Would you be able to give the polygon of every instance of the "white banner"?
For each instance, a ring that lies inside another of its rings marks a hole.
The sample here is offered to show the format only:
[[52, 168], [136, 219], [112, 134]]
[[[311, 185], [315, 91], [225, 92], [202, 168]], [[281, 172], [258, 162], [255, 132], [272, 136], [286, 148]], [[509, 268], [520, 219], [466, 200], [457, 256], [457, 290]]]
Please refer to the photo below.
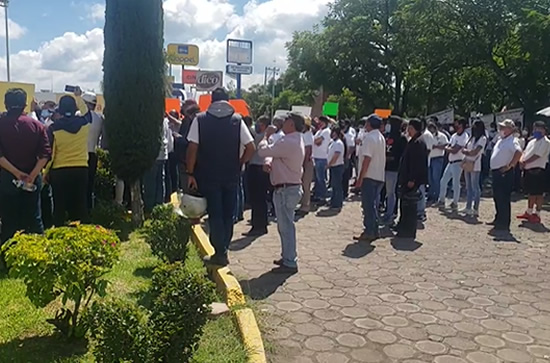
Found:
[[428, 120], [432, 117], [437, 117], [439, 123], [442, 124], [453, 124], [454, 122], [454, 109], [448, 109], [443, 111], [429, 115], [425, 118]]
[[489, 115], [484, 115], [479, 117], [480, 120], [484, 123], [486, 128], [489, 129], [490, 129], [491, 124], [494, 122], [494, 114], [487, 114]]
[[497, 124], [504, 121], [505, 120], [509, 119], [513, 121], [515, 122], [513, 123], [521, 123], [521, 124], [523, 128], [524, 114], [524, 109], [522, 108], [518, 108], [520, 109], [515, 109], [495, 114], [495, 120]]
[[306, 106], [292, 106], [292, 112], [298, 112], [305, 116], [311, 117], [311, 115], [312, 107]]

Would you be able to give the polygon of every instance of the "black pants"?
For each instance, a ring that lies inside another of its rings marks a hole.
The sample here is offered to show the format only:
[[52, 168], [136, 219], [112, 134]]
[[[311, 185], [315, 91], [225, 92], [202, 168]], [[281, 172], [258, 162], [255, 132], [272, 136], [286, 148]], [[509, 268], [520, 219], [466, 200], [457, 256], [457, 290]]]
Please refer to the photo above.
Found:
[[16, 179], [8, 172], [3, 169], [0, 173], [0, 216], [2, 223], [0, 238], [0, 246], [5, 242], [13, 237], [17, 231], [24, 231], [28, 233], [42, 234], [44, 230], [41, 217], [40, 191], [41, 189], [41, 177], [39, 176], [36, 181], [37, 189], [35, 192], [29, 192], [18, 189], [12, 184], [12, 180]]
[[507, 229], [510, 227], [511, 219], [511, 196], [514, 186], [514, 181], [515, 171], [513, 169], [503, 174], [498, 170], [493, 170], [492, 175], [493, 197], [496, 211], [495, 222], [495, 227], [500, 228]]
[[411, 190], [404, 192], [400, 193], [400, 219], [398, 225], [398, 237], [409, 238], [416, 238], [417, 226], [417, 206], [420, 196], [419, 190]]
[[97, 153], [89, 153], [88, 163], [87, 190], [87, 205], [88, 209], [92, 209], [94, 205], [94, 197], [95, 179], [98, 163]]
[[165, 167], [165, 202], [170, 202], [172, 193], [177, 192], [179, 184], [179, 179], [178, 160], [176, 154], [173, 152], [169, 154], [168, 161]]
[[350, 159], [345, 161], [345, 166], [342, 181], [343, 192], [344, 198], [347, 198], [349, 194], [349, 185], [353, 170], [353, 167]]
[[266, 230], [268, 223], [268, 191], [270, 183], [269, 174], [263, 171], [262, 165], [249, 165], [247, 175], [248, 177], [249, 195], [252, 213], [252, 228], [256, 230]]
[[74, 167], [70, 168], [64, 168], [54, 169], [50, 171], [50, 183], [53, 192], [54, 208], [53, 222], [55, 226], [63, 226], [68, 221], [79, 221], [83, 223], [88, 223], [87, 192], [87, 182], [89, 179], [88, 173], [89, 169], [85, 167]]
[[53, 205], [52, 190], [50, 184], [44, 184], [42, 188], [41, 195], [41, 211], [43, 224], [45, 229], [51, 228], [53, 225]]

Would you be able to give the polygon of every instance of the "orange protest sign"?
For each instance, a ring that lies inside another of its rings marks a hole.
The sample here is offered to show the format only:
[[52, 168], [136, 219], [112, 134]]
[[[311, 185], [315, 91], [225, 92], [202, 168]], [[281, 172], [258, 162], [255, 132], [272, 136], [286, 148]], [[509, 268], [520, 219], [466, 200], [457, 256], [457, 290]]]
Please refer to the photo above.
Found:
[[167, 98], [166, 100], [165, 98], [165, 111], [168, 112], [175, 110], [179, 113], [180, 111], [181, 106], [180, 105], [180, 100], [176, 98], [175, 99], [171, 98]]
[[375, 109], [374, 113], [384, 119], [390, 117], [392, 113], [392, 110], [390, 109]]
[[[250, 112], [249, 107], [245, 100], [239, 99], [235, 99], [228, 102], [235, 108], [236, 113], [238, 113], [242, 116], [249, 116]], [[205, 112], [211, 104], [211, 94], [204, 94], [199, 97], [199, 105], [201, 112]]]

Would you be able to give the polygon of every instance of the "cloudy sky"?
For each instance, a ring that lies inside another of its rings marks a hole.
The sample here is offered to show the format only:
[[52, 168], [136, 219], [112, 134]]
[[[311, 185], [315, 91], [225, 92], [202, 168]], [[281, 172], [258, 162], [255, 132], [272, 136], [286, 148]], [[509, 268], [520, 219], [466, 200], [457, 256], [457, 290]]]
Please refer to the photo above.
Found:
[[[94, 0], [11, 0], [9, 11], [12, 81], [35, 83], [38, 89], [52, 89], [61, 92], [66, 84], [79, 85], [86, 89], [98, 89], [102, 76], [104, 1]], [[326, 14], [329, 0], [164, 0], [165, 20], [165, 43], [196, 43], [200, 48], [200, 69], [221, 70], [225, 69], [225, 55], [226, 39], [231, 38], [254, 40], [254, 75], [243, 77], [244, 87], [263, 81], [264, 67], [276, 65], [283, 68], [286, 64], [285, 42], [291, 39], [292, 33], [297, 30], [309, 29]], [[3, 39], [0, 39], [0, 80], [6, 80], [5, 50]], [[4, 10], [0, 8], [0, 37], [5, 38]], [[174, 69], [175, 79], [180, 79], [181, 71]]]

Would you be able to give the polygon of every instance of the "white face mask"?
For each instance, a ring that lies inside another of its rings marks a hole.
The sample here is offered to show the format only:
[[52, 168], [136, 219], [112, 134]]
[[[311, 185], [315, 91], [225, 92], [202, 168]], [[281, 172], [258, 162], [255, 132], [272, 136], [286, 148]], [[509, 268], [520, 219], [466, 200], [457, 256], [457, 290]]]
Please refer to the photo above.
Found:
[[450, 127], [449, 130], [451, 133], [454, 133], [455, 131], [454, 127]]
[[528, 136], [528, 132], [524, 130], [522, 133], [523, 138], [524, 137], [527, 137]]
[[391, 131], [391, 126], [390, 124], [386, 124], [385, 129], [385, 133], [390, 133]]

